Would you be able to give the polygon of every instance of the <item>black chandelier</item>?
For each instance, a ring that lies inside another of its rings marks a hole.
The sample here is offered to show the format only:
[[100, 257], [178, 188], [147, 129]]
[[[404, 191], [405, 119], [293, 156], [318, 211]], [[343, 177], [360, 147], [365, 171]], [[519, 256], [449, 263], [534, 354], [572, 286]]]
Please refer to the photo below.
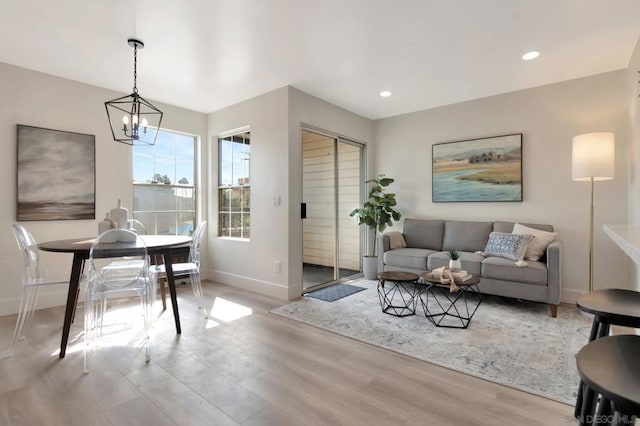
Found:
[[105, 106], [114, 140], [129, 145], [154, 145], [156, 140], [157, 132], [162, 121], [163, 113], [157, 108], [138, 94], [137, 84], [137, 52], [138, 48], [142, 49], [145, 45], [142, 41], [135, 39], [128, 39], [128, 45], [134, 48], [134, 82], [132, 94], [105, 102]]

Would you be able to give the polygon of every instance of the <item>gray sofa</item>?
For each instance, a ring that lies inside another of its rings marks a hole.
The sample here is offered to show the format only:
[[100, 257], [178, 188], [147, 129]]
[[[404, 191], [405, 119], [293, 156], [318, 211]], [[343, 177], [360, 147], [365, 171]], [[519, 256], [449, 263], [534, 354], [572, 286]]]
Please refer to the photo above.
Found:
[[[405, 271], [418, 273], [448, 265], [449, 259], [446, 251], [454, 248], [460, 250], [462, 269], [481, 277], [479, 288], [482, 293], [550, 304], [551, 317], [556, 317], [561, 291], [561, 241], [557, 239], [550, 243], [544, 256], [538, 261], [526, 260], [527, 266], [519, 267], [511, 260], [499, 257], [484, 257], [474, 252], [484, 250], [491, 232], [513, 232], [514, 222], [475, 222], [444, 220], [404, 219], [402, 232], [407, 248], [390, 249], [389, 234], [378, 235], [378, 271]], [[552, 225], [523, 224], [544, 231], [553, 232]]]

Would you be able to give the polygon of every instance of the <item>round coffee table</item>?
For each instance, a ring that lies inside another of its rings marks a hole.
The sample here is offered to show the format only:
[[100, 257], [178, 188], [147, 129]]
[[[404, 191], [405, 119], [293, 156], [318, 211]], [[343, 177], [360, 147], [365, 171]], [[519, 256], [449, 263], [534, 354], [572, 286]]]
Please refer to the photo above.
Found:
[[[463, 281], [454, 281], [459, 290], [451, 291], [451, 284], [442, 284], [440, 276], [436, 276], [429, 272], [423, 272], [419, 276], [428, 286], [423, 290], [419, 296], [425, 315], [436, 327], [457, 328], [461, 328], [466, 329], [481, 303], [483, 299], [478, 287], [480, 280], [478, 276], [473, 276], [467, 280]], [[436, 302], [429, 308], [429, 303], [430, 299]]]
[[[417, 300], [419, 293], [419, 289], [417, 283], [418, 275], [413, 273], [400, 271], [383, 271], [378, 274], [379, 280], [377, 289], [382, 312], [399, 317], [415, 315]], [[391, 283], [385, 287], [386, 282]]]

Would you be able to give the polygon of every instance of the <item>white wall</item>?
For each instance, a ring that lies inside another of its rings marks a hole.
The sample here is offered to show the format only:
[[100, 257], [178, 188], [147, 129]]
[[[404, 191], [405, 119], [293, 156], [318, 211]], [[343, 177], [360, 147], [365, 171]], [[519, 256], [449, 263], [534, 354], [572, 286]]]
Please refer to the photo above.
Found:
[[[0, 315], [16, 312], [20, 295], [21, 270], [22, 261], [10, 226], [15, 222], [16, 200], [16, 125], [20, 124], [96, 135], [96, 220], [22, 222], [24, 226], [40, 241], [97, 235], [97, 225], [106, 211], [115, 206], [118, 198], [122, 199], [124, 206], [131, 209], [133, 196], [132, 187], [131, 147], [113, 141], [103, 103], [123, 94], [6, 64], [0, 63], [0, 91], [2, 98], [0, 105], [0, 187], [0, 268], [3, 272], [0, 278]], [[164, 112], [163, 127], [169, 129], [206, 137], [206, 115], [154, 102]], [[70, 274], [72, 255], [42, 252], [42, 262], [52, 272], [66, 277]], [[41, 293], [39, 307], [61, 305], [66, 302], [66, 288]], [[208, 194], [205, 185], [201, 194]], [[203, 207], [207, 205], [206, 198], [202, 202]]]
[[[595, 183], [595, 262], [594, 281], [596, 288], [629, 286], [625, 259], [621, 252], [603, 232], [603, 224], [625, 224], [627, 217], [627, 158], [628, 154], [626, 72], [622, 70], [599, 75], [471, 101], [376, 121], [374, 167], [376, 173], [384, 173], [396, 179], [391, 188], [396, 192], [402, 217], [439, 218], [467, 220], [500, 220], [553, 224], [563, 242], [563, 301], [571, 302], [588, 287], [589, 183], [571, 181], [571, 151], [572, 137], [578, 134], [599, 131], [613, 131], [616, 136], [616, 175], [614, 180]], [[523, 202], [509, 203], [431, 203], [431, 146], [435, 143], [511, 133], [523, 133]]]
[[[602, 223], [627, 223], [627, 136], [629, 113], [626, 106], [632, 99], [625, 82], [636, 77], [631, 69], [576, 80], [404, 115], [374, 122], [288, 86], [207, 115], [161, 104], [157, 104], [165, 113], [164, 128], [202, 136], [201, 216], [210, 221], [203, 251], [203, 276], [284, 299], [299, 297], [302, 290], [302, 222], [300, 218], [302, 170], [301, 131], [303, 123], [367, 144], [367, 176], [384, 173], [397, 179], [392, 188], [397, 193], [403, 217], [438, 217], [475, 220], [513, 220], [554, 224], [564, 241], [564, 300], [570, 300], [587, 287], [589, 184], [570, 181], [571, 139], [575, 134], [603, 130], [616, 132], [617, 152], [616, 180], [596, 183], [596, 286], [603, 287], [623, 286], [627, 281], [626, 266], [620, 251], [602, 232]], [[111, 91], [0, 63], [0, 93], [4, 94], [0, 110], [0, 138], [4, 155], [0, 159], [1, 200], [0, 219], [0, 267], [4, 271], [0, 291], [0, 315], [16, 311], [21, 276], [20, 259], [10, 227], [15, 220], [16, 123], [96, 135], [97, 220], [32, 222], [24, 223], [39, 241], [95, 235], [98, 221], [117, 199], [132, 200], [130, 147], [112, 142], [103, 103], [121, 94]], [[524, 133], [524, 203], [435, 204], [431, 202], [431, 147], [433, 143], [515, 132]], [[217, 134], [249, 125], [252, 133], [252, 240], [236, 241], [217, 237]], [[56, 274], [69, 274], [72, 255], [43, 253], [43, 263]], [[629, 176], [631, 221], [640, 222], [635, 194], [638, 184], [633, 174]], [[42, 297], [41, 307], [64, 304], [66, 288]], [[274, 261], [281, 261], [281, 273], [275, 272]], [[273, 198], [280, 196], [281, 206], [273, 206]], [[634, 147], [632, 165], [637, 163], [637, 151]], [[640, 62], [637, 50], [633, 61]]]
[[302, 292], [303, 232], [300, 214], [300, 205], [302, 201], [302, 128], [303, 124], [334, 133], [352, 140], [363, 143], [367, 146], [365, 150], [367, 169], [366, 179], [370, 176], [372, 153], [370, 147], [373, 140], [373, 122], [370, 120], [312, 96], [294, 88], [289, 88], [289, 239], [288, 265], [289, 273], [289, 291], [288, 295], [290, 299], [300, 296]]
[[[640, 55], [640, 38], [631, 57], [627, 71], [627, 94], [629, 109], [628, 113], [629, 127], [629, 155], [628, 166], [629, 180], [628, 203], [628, 225], [638, 227], [640, 224], [640, 125], [637, 121], [640, 117], [639, 87]], [[640, 291], [640, 266], [629, 260], [630, 280], [632, 285], [632, 289]]]
[[[300, 297], [302, 290], [302, 222], [300, 218], [300, 205], [302, 198], [302, 122], [365, 142], [372, 141], [372, 122], [366, 119], [290, 87], [284, 87], [210, 114], [208, 119], [211, 150], [209, 165], [212, 193], [209, 219], [211, 224], [209, 274], [214, 280], [283, 299]], [[217, 179], [217, 135], [249, 125], [251, 133], [251, 237], [249, 241], [244, 241], [215, 237], [217, 224], [217, 194], [215, 190]], [[280, 197], [281, 206], [273, 206], [273, 197]], [[281, 262], [281, 272], [275, 272], [275, 261]]]
[[[287, 268], [288, 244], [288, 167], [289, 156], [288, 147], [288, 88], [281, 88], [210, 114], [208, 120], [210, 154], [208, 164], [211, 191], [209, 215], [209, 275], [213, 280], [284, 299], [288, 299], [288, 272]], [[251, 194], [251, 239], [243, 240], [217, 237], [218, 218], [217, 201], [218, 158], [217, 141], [220, 134], [249, 125], [251, 136], [250, 172]], [[274, 264], [277, 260], [281, 262], [281, 273], [275, 272]], [[273, 197], [280, 197], [281, 206], [273, 206]]]

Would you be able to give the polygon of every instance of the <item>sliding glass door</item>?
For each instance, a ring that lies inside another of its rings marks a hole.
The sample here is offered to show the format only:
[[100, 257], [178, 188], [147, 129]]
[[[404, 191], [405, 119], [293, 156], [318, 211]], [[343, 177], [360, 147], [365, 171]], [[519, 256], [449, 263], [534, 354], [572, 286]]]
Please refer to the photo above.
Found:
[[360, 204], [363, 145], [337, 137], [303, 129], [303, 200], [307, 216], [303, 220], [303, 285], [304, 289], [339, 280], [360, 273], [360, 233], [356, 221], [348, 214]]

